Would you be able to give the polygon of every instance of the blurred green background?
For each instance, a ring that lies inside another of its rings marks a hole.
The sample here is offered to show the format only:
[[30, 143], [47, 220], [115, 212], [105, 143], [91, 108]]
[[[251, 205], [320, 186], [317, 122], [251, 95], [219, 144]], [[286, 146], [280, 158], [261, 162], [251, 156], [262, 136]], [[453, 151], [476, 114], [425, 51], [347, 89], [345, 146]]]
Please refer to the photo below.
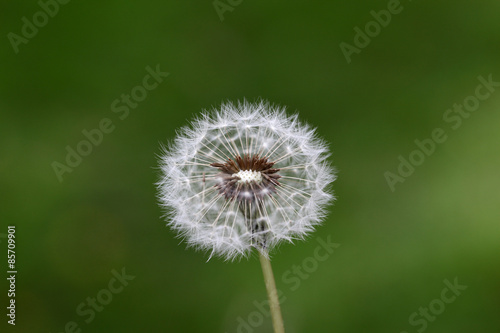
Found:
[[[31, 21], [41, 7], [36, 1], [1, 1], [0, 125], [1, 247], [2, 274], [5, 278], [7, 225], [17, 226], [17, 326], [6, 324], [7, 282], [2, 278], [2, 332], [63, 332], [71, 320], [84, 332], [271, 332], [271, 320], [254, 305], [267, 299], [257, 256], [230, 264], [187, 248], [166, 226], [156, 202], [157, 158], [160, 144], [172, 139], [177, 129], [202, 110], [225, 101], [262, 98], [300, 112], [301, 119], [317, 127], [320, 135], [332, 144], [332, 163], [340, 170], [334, 188], [338, 198], [326, 222], [306, 241], [280, 247], [272, 256], [277, 283], [286, 298], [281, 307], [288, 332], [499, 332], [500, 286], [499, 250], [500, 88], [496, 89], [455, 131], [443, 118], [445, 111], [475, 93], [479, 75], [500, 82], [500, 1], [401, 1], [401, 10], [348, 64], [339, 43], [353, 44], [354, 29], [374, 20], [369, 11], [387, 9], [388, 1], [220, 1], [231, 9], [219, 15], [212, 1], [73, 1], [59, 5], [59, 11], [15, 52], [8, 33], [22, 37], [23, 17]], [[443, 128], [448, 138], [392, 192], [383, 174], [397, 171], [401, 154], [406, 159], [417, 147], [413, 140], [430, 138], [434, 128]], [[65, 163], [67, 145], [74, 149], [85, 138], [81, 131], [96, 129], [103, 118], [110, 118], [114, 127], [79, 165], [58, 180], [52, 162]], [[122, 120], [110, 105], [142, 83], [148, 67], [171, 73]], [[341, 245], [296, 285], [282, 280], [311, 257], [321, 237]], [[446, 280], [455, 280], [468, 288], [443, 310], [438, 305]], [[122, 268], [135, 278], [109, 301], [108, 283]], [[79, 305], [98, 295], [107, 303], [92, 317], [77, 313]], [[429, 319], [410, 324], [409, 316], [432, 303], [439, 314]]]

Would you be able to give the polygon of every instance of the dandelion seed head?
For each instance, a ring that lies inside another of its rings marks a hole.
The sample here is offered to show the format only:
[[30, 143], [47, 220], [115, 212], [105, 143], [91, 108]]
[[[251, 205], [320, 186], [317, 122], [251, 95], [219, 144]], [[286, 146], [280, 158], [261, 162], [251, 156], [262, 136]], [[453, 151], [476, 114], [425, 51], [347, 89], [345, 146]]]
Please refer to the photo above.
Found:
[[288, 116], [284, 109], [265, 102], [251, 103], [245, 101], [237, 104], [225, 103], [217, 110], [203, 113], [188, 126], [181, 129], [172, 143], [163, 150], [160, 161], [161, 178], [157, 185], [160, 204], [166, 210], [167, 224], [192, 246], [209, 251], [213, 254], [229, 259], [248, 255], [254, 248], [265, 253], [281, 242], [302, 239], [324, 220], [327, 205], [334, 199], [328, 188], [335, 179], [335, 174], [327, 159], [329, 155], [326, 143], [318, 138], [314, 129], [299, 121], [297, 115]]

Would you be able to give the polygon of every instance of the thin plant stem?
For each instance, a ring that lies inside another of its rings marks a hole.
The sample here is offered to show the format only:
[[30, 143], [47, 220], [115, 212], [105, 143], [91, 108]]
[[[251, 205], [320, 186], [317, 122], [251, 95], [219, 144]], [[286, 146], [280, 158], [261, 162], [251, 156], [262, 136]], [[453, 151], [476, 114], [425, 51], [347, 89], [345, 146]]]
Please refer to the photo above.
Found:
[[265, 254], [259, 252], [259, 255], [268, 296], [270, 309], [274, 330], [275, 333], [285, 333], [283, 320], [282, 318], [278, 296], [274, 277], [270, 260]]

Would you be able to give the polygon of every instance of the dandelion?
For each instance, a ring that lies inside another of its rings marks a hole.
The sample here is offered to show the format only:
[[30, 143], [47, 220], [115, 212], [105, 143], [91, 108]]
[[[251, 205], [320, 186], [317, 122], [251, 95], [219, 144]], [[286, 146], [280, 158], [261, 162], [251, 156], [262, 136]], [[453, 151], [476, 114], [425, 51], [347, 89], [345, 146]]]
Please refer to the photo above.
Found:
[[[284, 109], [265, 102], [251, 103], [245, 101], [236, 105], [229, 103], [223, 104], [219, 110], [204, 113], [189, 126], [182, 128], [172, 144], [164, 150], [161, 162], [162, 177], [158, 184], [160, 204], [167, 210], [168, 225], [191, 246], [210, 251], [210, 257], [216, 255], [229, 260], [249, 255], [253, 249], [259, 251], [270, 298], [274, 283], [268, 252], [283, 241], [291, 242], [297, 239], [302, 239], [324, 220], [327, 204], [334, 198], [327, 188], [335, 178], [332, 168], [327, 161], [329, 154], [325, 142], [318, 138], [314, 129], [298, 121], [297, 115], [288, 116]], [[273, 315], [274, 326], [279, 325], [279, 319]]]

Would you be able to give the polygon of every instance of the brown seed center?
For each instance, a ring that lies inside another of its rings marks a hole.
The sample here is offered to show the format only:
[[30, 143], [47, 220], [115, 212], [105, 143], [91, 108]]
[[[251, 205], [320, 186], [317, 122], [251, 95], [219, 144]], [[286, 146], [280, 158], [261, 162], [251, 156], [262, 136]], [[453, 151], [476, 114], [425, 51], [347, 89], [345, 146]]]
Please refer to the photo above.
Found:
[[[226, 199], [236, 199], [239, 201], [249, 201], [262, 200], [266, 195], [270, 195], [276, 191], [276, 187], [281, 184], [277, 181], [281, 176], [277, 174], [281, 169], [272, 168], [275, 163], [269, 161], [267, 157], [260, 157], [257, 155], [250, 156], [245, 154], [243, 157], [237, 155], [234, 159], [229, 159], [224, 163], [212, 163], [211, 166], [219, 169], [220, 173], [215, 177], [219, 180], [215, 186]], [[253, 173], [257, 173], [261, 177], [256, 177], [258, 180], [251, 180], [245, 179], [243, 182], [240, 175]]]

